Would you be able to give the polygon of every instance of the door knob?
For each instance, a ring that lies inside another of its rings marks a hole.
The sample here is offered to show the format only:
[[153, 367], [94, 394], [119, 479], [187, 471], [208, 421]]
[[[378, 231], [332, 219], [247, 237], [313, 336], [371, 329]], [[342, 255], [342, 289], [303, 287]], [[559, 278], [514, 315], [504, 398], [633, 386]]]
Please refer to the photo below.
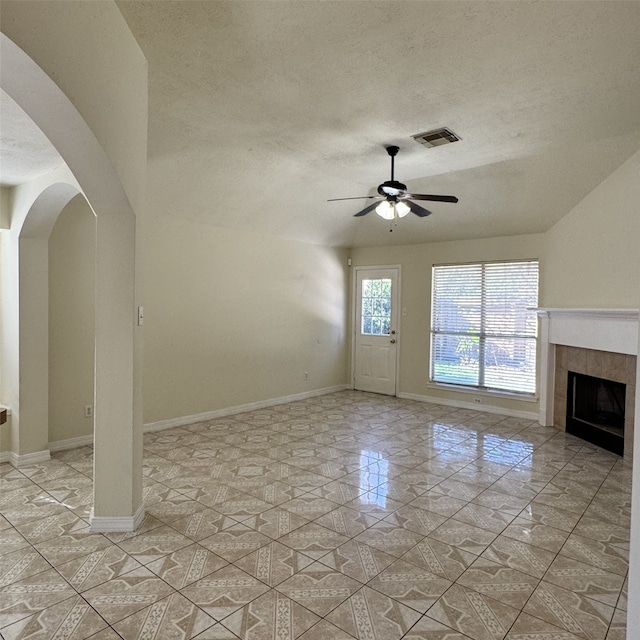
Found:
[[394, 343], [395, 345], [396, 341], [395, 339], [391, 339], [390, 341], [393, 345]]

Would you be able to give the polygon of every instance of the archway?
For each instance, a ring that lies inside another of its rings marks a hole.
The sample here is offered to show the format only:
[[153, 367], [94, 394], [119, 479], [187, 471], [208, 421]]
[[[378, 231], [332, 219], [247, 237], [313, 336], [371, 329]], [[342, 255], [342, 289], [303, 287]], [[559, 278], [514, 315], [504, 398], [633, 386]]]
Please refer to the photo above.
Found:
[[135, 215], [113, 164], [73, 103], [28, 55], [3, 33], [0, 40], [3, 63], [0, 78], [1, 86], [51, 140], [69, 167], [71, 179], [43, 186], [36, 184], [17, 191], [6, 259], [11, 262], [17, 278], [16, 303], [4, 329], [18, 338], [14, 370], [10, 372], [14, 411], [12, 449], [17, 463], [47, 455], [47, 383], [48, 379], [47, 336], [47, 239], [56, 217], [71, 198], [82, 191], [96, 215], [96, 262], [95, 369], [94, 506], [90, 524], [95, 531], [135, 529], [143, 517], [142, 494], [142, 420], [137, 381], [138, 336], [135, 321]]
[[[42, 189], [26, 212], [22, 227], [11, 232], [17, 234], [17, 256], [9, 258], [12, 262], [17, 260], [17, 284], [16, 297], [5, 313], [14, 312], [5, 321], [7, 325], [17, 327], [16, 351], [11, 359], [18, 364], [16, 373], [9, 372], [7, 377], [10, 381], [17, 374], [17, 384], [13, 385], [13, 398], [14, 414], [12, 423], [13, 463], [19, 466], [48, 458], [48, 388], [49, 380], [48, 357], [48, 242], [50, 233], [58, 216], [70, 200], [80, 192], [78, 187], [70, 182], [56, 182]], [[12, 270], [13, 265], [8, 263], [7, 270]], [[37, 190], [42, 186], [34, 185]]]

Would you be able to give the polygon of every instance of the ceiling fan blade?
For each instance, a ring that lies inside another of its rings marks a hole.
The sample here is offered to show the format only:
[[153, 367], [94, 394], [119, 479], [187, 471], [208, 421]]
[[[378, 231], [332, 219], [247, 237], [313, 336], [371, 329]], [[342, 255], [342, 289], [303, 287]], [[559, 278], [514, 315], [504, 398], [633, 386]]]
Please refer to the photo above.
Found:
[[365, 215], [374, 210], [376, 206], [380, 203], [375, 202], [356, 214], [354, 214], [354, 217], [360, 217]]
[[420, 206], [413, 202], [409, 201], [404, 201], [407, 205], [414, 214], [420, 217], [425, 217], [431, 215], [432, 212]]
[[454, 196], [444, 195], [420, 194], [416, 194], [408, 193], [403, 197], [408, 199], [434, 201], [454, 203], [458, 203], [458, 198]]
[[382, 196], [376, 195], [371, 196], [353, 197], [346, 198], [328, 199], [327, 202], [336, 201], [348, 200], [361, 199], [369, 199], [373, 198], [378, 199], [382, 199]]

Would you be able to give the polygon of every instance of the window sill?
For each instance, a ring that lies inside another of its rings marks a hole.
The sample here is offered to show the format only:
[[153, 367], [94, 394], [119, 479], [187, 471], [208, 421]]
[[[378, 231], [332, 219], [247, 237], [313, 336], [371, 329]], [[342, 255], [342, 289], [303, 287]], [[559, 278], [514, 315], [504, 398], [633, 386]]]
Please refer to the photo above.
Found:
[[426, 382], [427, 388], [458, 392], [470, 395], [494, 398], [498, 398], [533, 403], [538, 402], [539, 399], [537, 395], [522, 394], [513, 392], [503, 391], [494, 391], [459, 385], [435, 382]]

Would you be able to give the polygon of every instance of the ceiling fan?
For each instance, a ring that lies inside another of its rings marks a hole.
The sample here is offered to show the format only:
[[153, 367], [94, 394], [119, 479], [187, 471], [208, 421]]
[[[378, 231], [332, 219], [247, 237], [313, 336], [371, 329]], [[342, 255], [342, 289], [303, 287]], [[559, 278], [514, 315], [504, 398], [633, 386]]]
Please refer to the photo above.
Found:
[[431, 212], [412, 201], [421, 200], [454, 203], [458, 203], [458, 198], [454, 196], [443, 195], [421, 194], [408, 193], [406, 185], [394, 179], [394, 159], [400, 148], [396, 146], [389, 146], [385, 149], [391, 158], [391, 180], [383, 182], [376, 188], [379, 195], [348, 198], [329, 199], [328, 201], [336, 201], [358, 199], [374, 199], [382, 202], [375, 202], [354, 215], [359, 218], [375, 210], [378, 215], [387, 220], [392, 220], [403, 217], [411, 212], [420, 217], [427, 217]]

